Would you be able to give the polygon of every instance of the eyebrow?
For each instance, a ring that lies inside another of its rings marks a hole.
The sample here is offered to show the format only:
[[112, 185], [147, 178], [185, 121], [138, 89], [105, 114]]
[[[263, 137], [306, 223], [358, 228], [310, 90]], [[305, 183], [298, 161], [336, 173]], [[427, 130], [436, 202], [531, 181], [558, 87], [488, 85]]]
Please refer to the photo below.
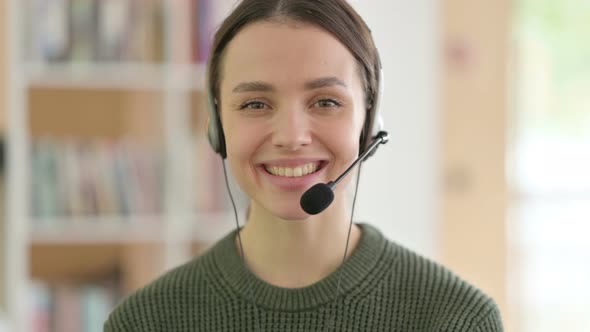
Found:
[[[233, 93], [254, 92], [271, 92], [277, 89], [271, 84], [259, 81], [253, 81], [251, 82], [246, 82], [240, 83], [234, 87], [232, 91]], [[347, 86], [343, 81], [336, 77], [325, 77], [306, 82], [304, 85], [304, 90], [312, 90], [332, 86], [341, 86], [346, 88]]]

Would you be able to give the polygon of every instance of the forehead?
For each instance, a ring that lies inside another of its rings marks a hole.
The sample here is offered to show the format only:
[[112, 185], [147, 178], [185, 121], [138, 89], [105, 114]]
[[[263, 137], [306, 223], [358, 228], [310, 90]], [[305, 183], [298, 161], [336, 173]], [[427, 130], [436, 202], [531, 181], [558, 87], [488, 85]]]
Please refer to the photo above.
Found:
[[335, 37], [330, 33], [318, 27], [309, 24], [288, 22], [268, 22], [264, 21], [251, 24], [238, 33], [228, 45], [224, 56], [222, 72], [222, 82], [236, 82], [248, 80], [260, 80], [276, 82], [293, 83], [318, 77], [329, 76], [337, 77], [350, 84], [359, 79], [357, 62], [348, 49]]

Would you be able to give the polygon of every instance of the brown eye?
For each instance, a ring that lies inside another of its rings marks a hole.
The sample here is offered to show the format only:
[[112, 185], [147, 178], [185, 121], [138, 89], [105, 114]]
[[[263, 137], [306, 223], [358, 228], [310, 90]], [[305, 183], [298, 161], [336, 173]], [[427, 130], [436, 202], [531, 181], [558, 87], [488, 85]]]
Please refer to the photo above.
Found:
[[316, 103], [317, 105], [318, 106], [322, 108], [329, 108], [340, 107], [341, 105], [342, 104], [333, 99], [321, 99]]
[[248, 102], [243, 104], [240, 106], [240, 110], [246, 109], [259, 110], [264, 109], [266, 105], [264, 103], [257, 101], [251, 101], [253, 102]]

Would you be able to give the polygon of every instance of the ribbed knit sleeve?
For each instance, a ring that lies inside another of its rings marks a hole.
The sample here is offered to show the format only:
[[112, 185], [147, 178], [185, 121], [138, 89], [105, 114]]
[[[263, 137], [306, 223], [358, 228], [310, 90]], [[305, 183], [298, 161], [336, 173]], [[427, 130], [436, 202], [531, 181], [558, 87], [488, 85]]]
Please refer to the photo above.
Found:
[[105, 332], [122, 331], [126, 331], [126, 330], [122, 325], [118, 324], [118, 323], [114, 317], [111, 317], [111, 319], [105, 322], [103, 331]]
[[477, 325], [473, 332], [490, 332], [503, 331], [503, 327], [501, 318], [500, 313], [495, 303], [490, 304], [491, 309]]
[[104, 332], [158, 332], [271, 331], [294, 332], [334, 331], [474, 332], [503, 332], [499, 311], [492, 299], [442, 266], [384, 238], [378, 230], [369, 225], [361, 224], [362, 234], [359, 244], [349, 258], [338, 270], [319, 282], [303, 288], [287, 289], [268, 284], [249, 271], [243, 264], [235, 244], [235, 233], [229, 234], [202, 256], [171, 271], [124, 300], [110, 315], [104, 326]]

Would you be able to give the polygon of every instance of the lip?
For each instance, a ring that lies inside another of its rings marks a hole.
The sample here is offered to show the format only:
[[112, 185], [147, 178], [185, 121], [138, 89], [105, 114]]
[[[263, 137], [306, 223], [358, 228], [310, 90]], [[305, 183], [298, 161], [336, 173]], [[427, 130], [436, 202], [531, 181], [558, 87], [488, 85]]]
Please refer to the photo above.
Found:
[[[274, 186], [284, 191], [289, 191], [293, 192], [298, 191], [304, 191], [320, 181], [318, 179], [325, 170], [328, 162], [322, 159], [293, 159], [287, 160], [283, 159], [281, 160], [274, 160], [259, 164], [256, 167], [257, 171], [261, 174], [263, 178]], [[267, 172], [264, 166], [266, 165], [271, 166], [291, 167], [298, 166], [313, 162], [320, 162], [320, 168], [316, 172], [300, 177], [286, 177], [273, 175]]]

